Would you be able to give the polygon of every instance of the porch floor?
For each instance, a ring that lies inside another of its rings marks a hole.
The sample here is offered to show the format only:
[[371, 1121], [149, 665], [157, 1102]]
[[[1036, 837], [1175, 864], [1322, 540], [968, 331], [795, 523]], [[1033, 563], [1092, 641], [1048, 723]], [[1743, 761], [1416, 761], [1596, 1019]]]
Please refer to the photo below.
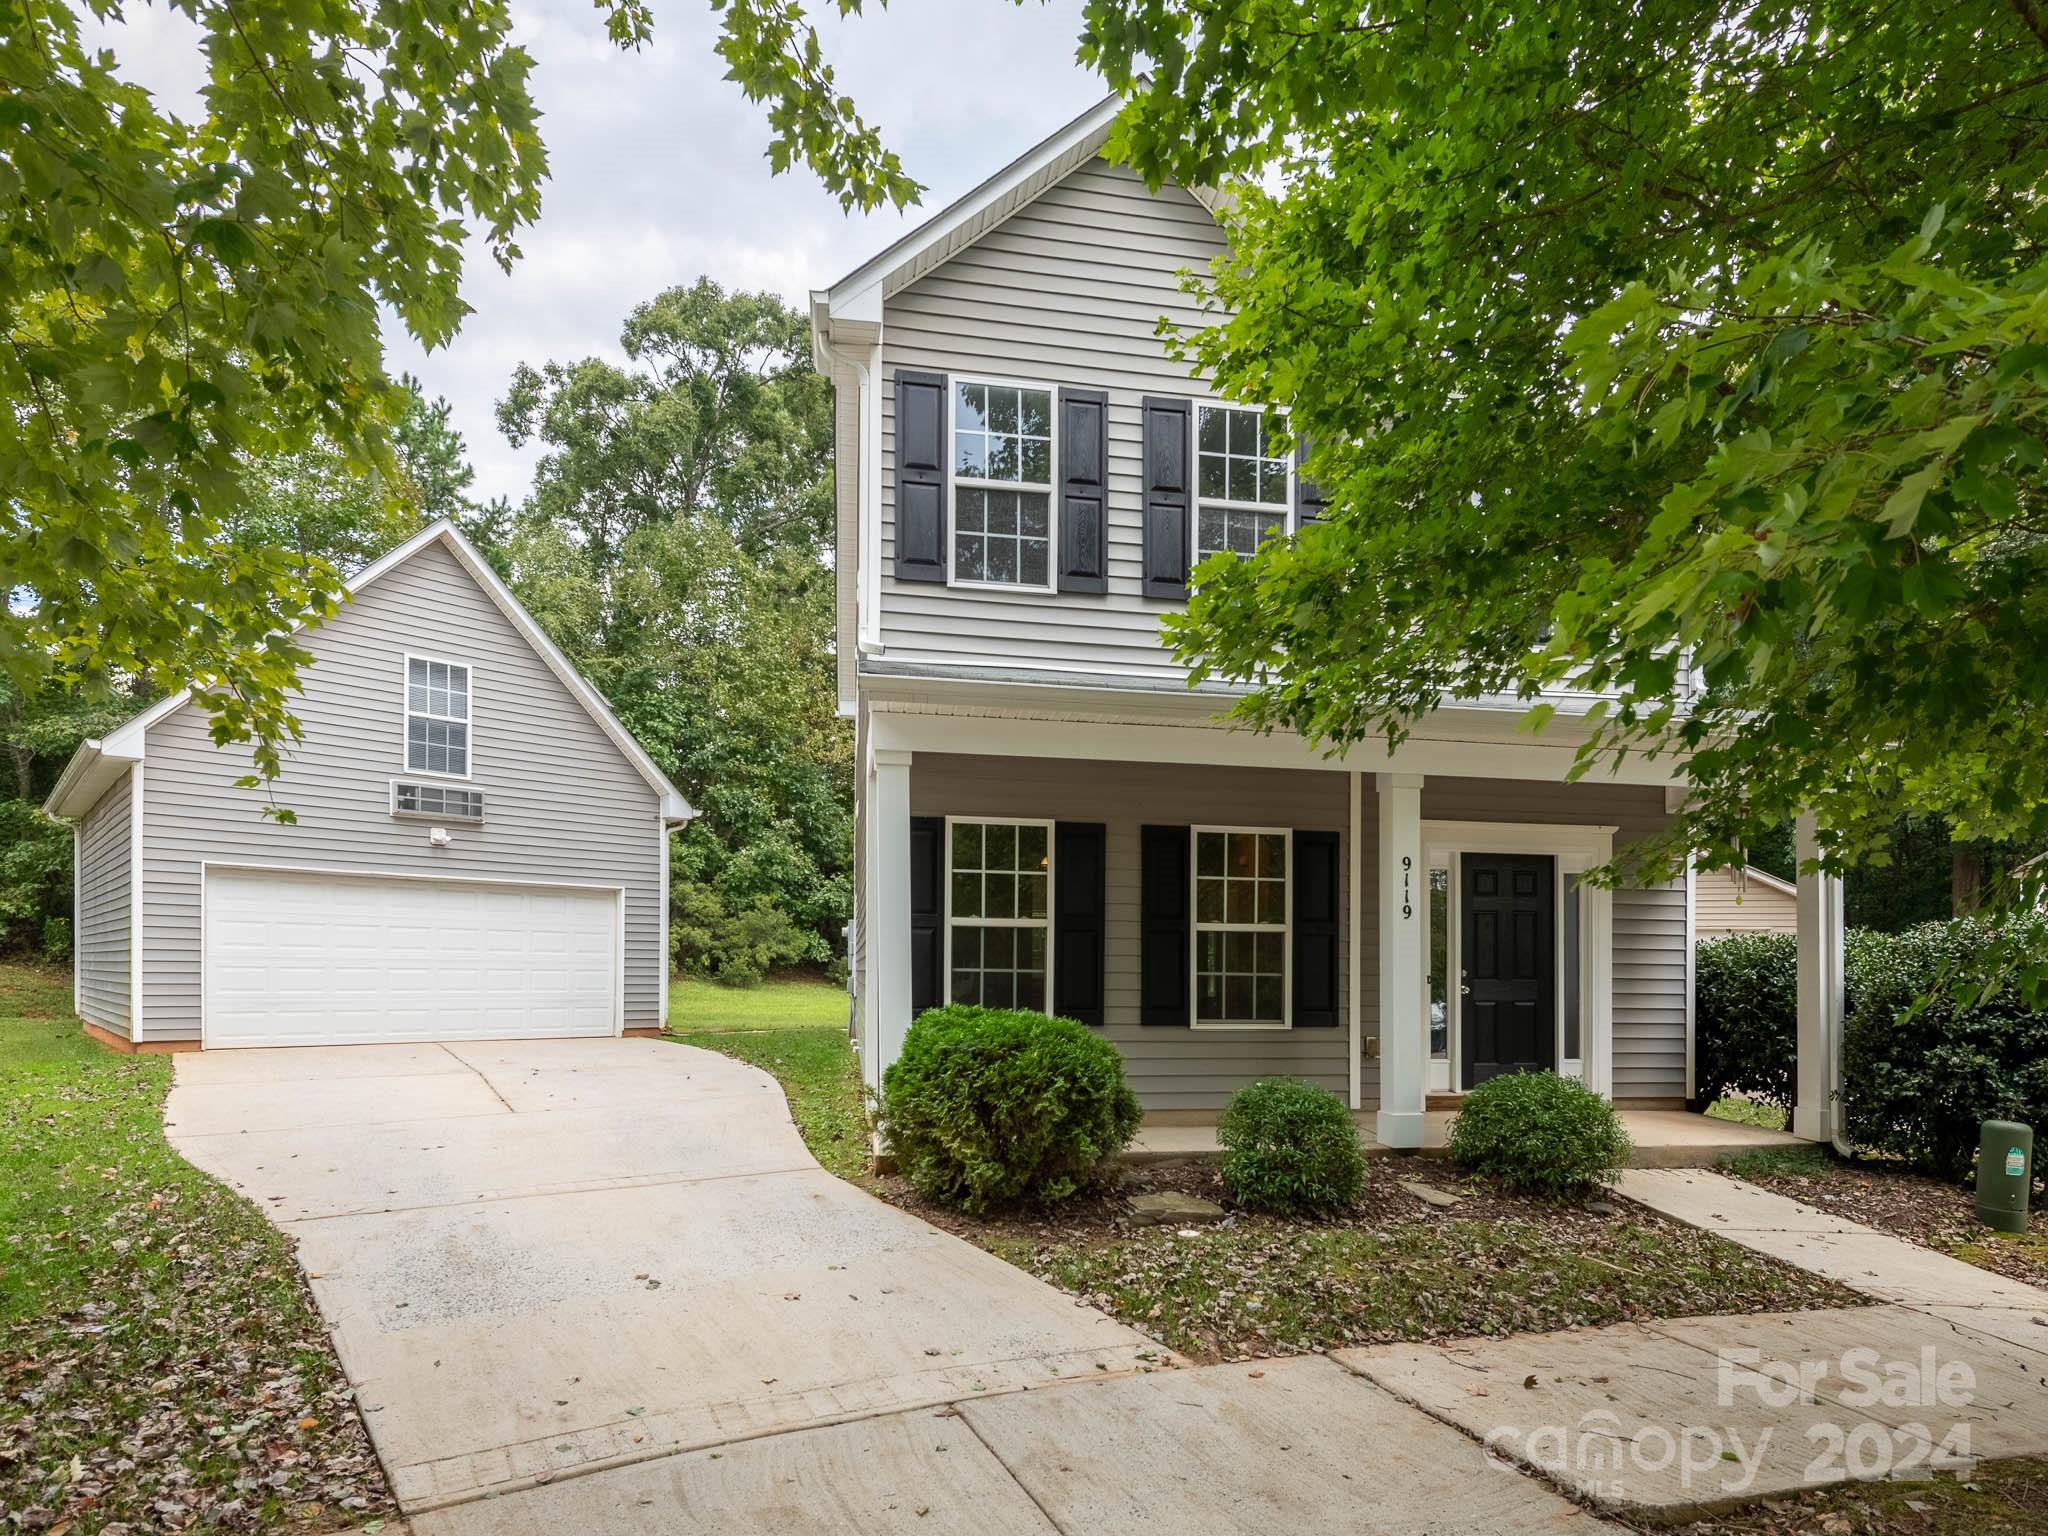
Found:
[[[1756, 1148], [1801, 1145], [1802, 1139], [1788, 1132], [1764, 1129], [1679, 1110], [1622, 1109], [1617, 1111], [1634, 1147], [1633, 1166], [1651, 1168], [1710, 1167], [1724, 1159]], [[1214, 1113], [1176, 1112], [1147, 1115], [1124, 1160], [1139, 1163], [1220, 1157]], [[1454, 1110], [1428, 1110], [1421, 1155], [1443, 1155]], [[1369, 1152], [1388, 1151], [1373, 1136], [1374, 1112], [1360, 1109], [1353, 1116]]]

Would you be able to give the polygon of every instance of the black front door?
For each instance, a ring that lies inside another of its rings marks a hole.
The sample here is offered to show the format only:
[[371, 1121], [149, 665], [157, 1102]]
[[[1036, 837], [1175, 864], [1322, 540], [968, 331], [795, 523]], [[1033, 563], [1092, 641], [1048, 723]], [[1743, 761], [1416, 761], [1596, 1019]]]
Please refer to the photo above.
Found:
[[1555, 876], [1553, 859], [1547, 856], [1469, 853], [1462, 856], [1460, 957], [1462, 1087], [1467, 1090], [1503, 1072], [1555, 1069]]

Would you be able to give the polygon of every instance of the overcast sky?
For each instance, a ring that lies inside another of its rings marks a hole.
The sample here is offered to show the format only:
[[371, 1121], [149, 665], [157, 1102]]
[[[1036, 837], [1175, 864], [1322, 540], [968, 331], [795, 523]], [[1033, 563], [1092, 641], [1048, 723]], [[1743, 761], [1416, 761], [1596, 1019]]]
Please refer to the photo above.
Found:
[[[524, 496], [534, 452], [515, 452], [496, 430], [493, 408], [515, 363], [618, 355], [617, 334], [628, 309], [663, 288], [707, 275], [728, 288], [769, 289], [800, 305], [811, 288], [827, 284], [1099, 99], [1103, 84], [1073, 61], [1081, 1], [898, 0], [862, 19], [839, 23], [829, 2], [813, 6], [842, 83], [927, 190], [922, 213], [846, 216], [803, 168], [776, 178], [767, 170], [765, 119], [728, 81], [712, 49], [717, 24], [704, 0], [657, 4], [653, 45], [635, 54], [612, 48], [591, 0], [512, 0], [520, 39], [537, 60], [532, 82], [552, 167], [540, 221], [519, 236], [525, 257], [508, 277], [478, 252], [468, 261], [463, 289], [474, 311], [453, 345], [427, 356], [395, 321], [386, 327], [389, 365], [421, 377], [429, 393], [447, 396], [477, 469], [479, 495]], [[193, 29], [160, 8], [135, 6], [126, 27], [99, 31], [129, 74], [185, 111], [202, 76]]]

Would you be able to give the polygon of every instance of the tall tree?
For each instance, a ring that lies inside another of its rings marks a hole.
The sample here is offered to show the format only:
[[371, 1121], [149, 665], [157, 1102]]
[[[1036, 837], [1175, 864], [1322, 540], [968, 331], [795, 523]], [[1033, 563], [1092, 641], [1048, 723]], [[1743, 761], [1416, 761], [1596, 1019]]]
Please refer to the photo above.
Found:
[[826, 959], [849, 907], [851, 732], [836, 712], [831, 644], [833, 593], [825, 552], [830, 516], [830, 390], [809, 365], [804, 319], [771, 295], [731, 294], [703, 279], [636, 308], [625, 327], [626, 368], [599, 360], [519, 368], [498, 413], [509, 437], [545, 444], [534, 485], [503, 551], [520, 597], [697, 804], [703, 816], [676, 848], [677, 910], [744, 926], [754, 914], [781, 913], [796, 936], [787, 953]]
[[669, 290], [633, 310], [620, 333], [628, 367], [597, 359], [519, 367], [497, 412], [501, 428], [516, 447], [535, 440], [544, 446], [530, 502], [531, 513], [577, 532], [601, 550], [613, 550], [635, 529], [663, 522], [709, 518], [725, 524], [751, 552], [782, 545], [820, 551], [829, 535], [832, 497], [819, 468], [830, 448], [830, 385], [810, 367], [808, 322], [772, 294], [726, 292], [707, 277]]
[[[270, 774], [294, 728], [287, 701], [302, 654], [288, 637], [293, 622], [330, 611], [337, 573], [276, 544], [220, 536], [247, 513], [252, 484], [239, 467], [328, 445], [357, 468], [391, 470], [391, 438], [404, 401], [384, 373], [377, 308], [387, 306], [427, 346], [447, 341], [466, 312], [458, 291], [464, 241], [473, 230], [502, 265], [516, 257], [515, 231], [536, 217], [545, 162], [526, 81], [532, 60], [510, 41], [512, 16], [502, 0], [429, 10], [397, 0], [317, 0], [295, 7], [172, 0], [203, 32], [206, 110], [188, 121], [171, 114], [80, 39], [78, 12], [57, 0], [0, 0], [0, 314], [7, 340], [0, 348], [0, 567], [14, 596], [0, 625], [0, 669], [27, 695], [49, 678], [89, 684], [129, 671], [168, 687], [192, 681], [220, 739], [253, 740], [259, 768]], [[632, 47], [649, 35], [645, 0], [598, 0], [614, 42]], [[97, 17], [120, 18], [127, 0], [91, 0]]]
[[2041, 475], [2048, 425], [2048, 32], [2029, 5], [1981, 0], [1957, 6], [1736, 0], [1546, 9], [1477, 3], [1095, 0], [1083, 49], [1132, 98], [1111, 146], [1151, 178], [1234, 185], [1233, 260], [1201, 279], [1214, 323], [1182, 342], [1230, 393], [1287, 407], [1337, 514], [1242, 561], [1207, 565], [1173, 639], [1199, 674], [1249, 682], [1242, 718], [1336, 743], [1403, 731], [1443, 700], [1520, 693], [1539, 727], [1551, 714], [1537, 691], [1569, 681], [1617, 695], [1594, 709], [1587, 764], [1627, 751], [1688, 752], [1689, 808], [1646, 854], [1649, 872], [1669, 871], [1689, 847], [1731, 861], [1758, 830], [1812, 807], [1834, 868], [1882, 850], [1902, 809], [1943, 814], [1959, 837], [2037, 842], [2048, 826], [2048, 533]]

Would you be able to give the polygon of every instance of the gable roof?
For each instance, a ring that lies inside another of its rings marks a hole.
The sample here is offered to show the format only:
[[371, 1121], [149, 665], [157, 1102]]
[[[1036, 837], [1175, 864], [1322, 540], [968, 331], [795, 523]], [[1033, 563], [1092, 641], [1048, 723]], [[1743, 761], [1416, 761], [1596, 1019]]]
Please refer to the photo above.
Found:
[[[587, 681], [540, 627], [477, 549], [450, 520], [440, 519], [361, 569], [344, 584], [351, 598], [432, 545], [447, 549], [660, 798], [663, 820], [684, 823], [698, 814]], [[44, 805], [45, 812], [60, 817], [83, 815], [130, 763], [144, 760], [148, 729], [191, 701], [189, 688], [162, 699], [100, 740], [84, 741], [60, 775]]]
[[[1100, 154], [1124, 101], [1112, 93], [829, 287], [811, 292], [814, 350], [830, 338], [835, 321], [879, 323], [883, 302], [959, 253]], [[1189, 193], [1213, 213], [1223, 205], [1224, 196], [1208, 188], [1188, 188]], [[830, 365], [820, 356], [820, 369]]]

